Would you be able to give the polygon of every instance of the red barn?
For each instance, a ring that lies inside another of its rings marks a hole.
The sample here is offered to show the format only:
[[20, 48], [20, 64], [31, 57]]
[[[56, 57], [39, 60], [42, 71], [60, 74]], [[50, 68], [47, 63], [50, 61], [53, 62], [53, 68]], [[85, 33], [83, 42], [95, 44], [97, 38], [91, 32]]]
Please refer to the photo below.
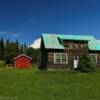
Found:
[[17, 68], [30, 68], [32, 65], [32, 58], [24, 54], [23, 54], [21, 55], [20, 55], [14, 58], [14, 66]]

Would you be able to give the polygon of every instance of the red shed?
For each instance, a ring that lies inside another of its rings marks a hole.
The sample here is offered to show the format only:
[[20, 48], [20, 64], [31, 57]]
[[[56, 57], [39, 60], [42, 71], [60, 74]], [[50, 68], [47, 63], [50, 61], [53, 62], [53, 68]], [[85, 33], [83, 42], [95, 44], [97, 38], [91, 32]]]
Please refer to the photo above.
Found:
[[17, 68], [30, 68], [32, 65], [32, 58], [24, 54], [23, 54], [21, 55], [20, 55], [14, 58], [14, 66]]

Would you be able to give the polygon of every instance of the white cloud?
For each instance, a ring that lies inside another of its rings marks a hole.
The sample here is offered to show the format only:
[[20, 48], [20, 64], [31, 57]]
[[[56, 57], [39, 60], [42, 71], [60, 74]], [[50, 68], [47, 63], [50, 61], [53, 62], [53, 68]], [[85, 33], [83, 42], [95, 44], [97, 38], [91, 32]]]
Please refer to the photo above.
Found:
[[100, 43], [100, 40], [97, 40], [98, 43]]
[[30, 46], [31, 47], [36, 49], [40, 48], [41, 40], [41, 38], [39, 38], [35, 40]]

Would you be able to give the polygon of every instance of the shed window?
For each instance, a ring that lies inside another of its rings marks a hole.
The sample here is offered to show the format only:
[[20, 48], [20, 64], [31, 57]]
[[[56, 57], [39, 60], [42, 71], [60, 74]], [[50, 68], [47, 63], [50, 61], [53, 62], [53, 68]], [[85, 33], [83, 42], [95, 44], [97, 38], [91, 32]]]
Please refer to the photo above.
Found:
[[92, 61], [96, 63], [97, 63], [97, 55], [95, 54], [90, 54], [91, 58]]
[[67, 53], [54, 53], [54, 64], [68, 64], [68, 57]]

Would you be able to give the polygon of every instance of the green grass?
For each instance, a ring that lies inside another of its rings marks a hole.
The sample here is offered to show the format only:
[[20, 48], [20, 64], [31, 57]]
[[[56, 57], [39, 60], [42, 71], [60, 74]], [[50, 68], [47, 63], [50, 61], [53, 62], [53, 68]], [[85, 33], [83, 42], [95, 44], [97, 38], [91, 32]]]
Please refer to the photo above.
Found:
[[1, 60], [0, 61], [0, 68], [4, 68], [5, 66], [5, 62]]
[[100, 71], [93, 73], [82, 73], [71, 71], [48, 71], [50, 72], [35, 70], [37, 69], [11, 69], [1, 68], [0, 71], [0, 100], [100, 100]]

